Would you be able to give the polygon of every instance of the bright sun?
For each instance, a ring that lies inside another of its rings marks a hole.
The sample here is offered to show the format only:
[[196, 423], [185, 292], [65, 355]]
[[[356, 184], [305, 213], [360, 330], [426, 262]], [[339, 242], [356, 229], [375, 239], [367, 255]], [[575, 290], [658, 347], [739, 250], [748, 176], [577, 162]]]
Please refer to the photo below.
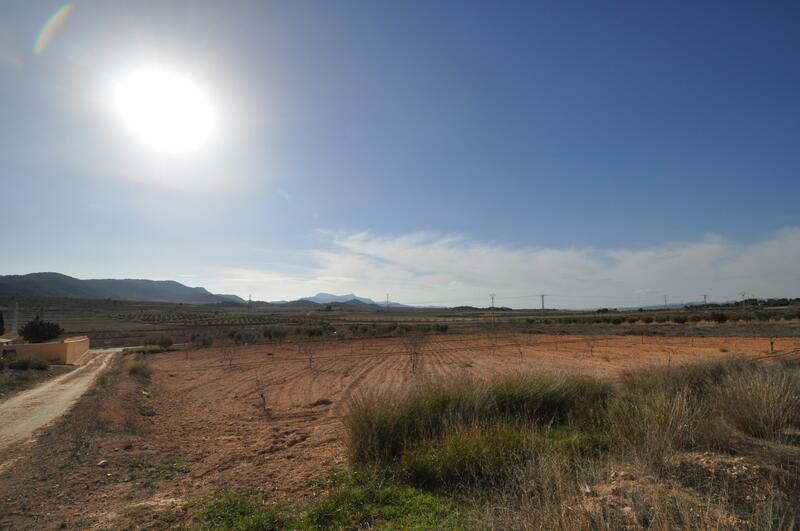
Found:
[[132, 72], [120, 79], [115, 88], [114, 96], [116, 107], [127, 127], [140, 141], [159, 151], [171, 153], [182, 153], [198, 149], [206, 143], [212, 134], [214, 118], [211, 105], [205, 93], [189, 79], [164, 70], [152, 69], [144, 69]]

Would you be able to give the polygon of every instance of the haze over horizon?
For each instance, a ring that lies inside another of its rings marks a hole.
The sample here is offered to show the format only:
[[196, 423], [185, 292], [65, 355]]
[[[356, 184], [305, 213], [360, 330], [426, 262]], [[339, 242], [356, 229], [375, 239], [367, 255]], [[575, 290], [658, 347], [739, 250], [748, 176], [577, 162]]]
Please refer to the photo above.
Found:
[[417, 304], [487, 306], [493, 292], [498, 306], [537, 307], [540, 293], [555, 307], [640, 306], [679, 301], [738, 299], [741, 292], [761, 297], [800, 296], [800, 148], [800, 7], [797, 3], [693, 2], [568, 6], [562, 3], [492, 3], [284, 2], [170, 2], [8, 2], [0, 20], [0, 158], [5, 236], [0, 275], [55, 271], [79, 278], [140, 278], [168, 280], [259, 300], [292, 300], [322, 292]]

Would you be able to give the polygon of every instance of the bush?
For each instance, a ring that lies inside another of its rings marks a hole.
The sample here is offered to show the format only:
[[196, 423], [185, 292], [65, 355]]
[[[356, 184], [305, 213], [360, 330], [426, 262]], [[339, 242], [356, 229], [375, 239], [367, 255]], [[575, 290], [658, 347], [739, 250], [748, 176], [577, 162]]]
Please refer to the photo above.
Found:
[[41, 371], [45, 371], [49, 369], [50, 363], [44, 360], [36, 359], [30, 361], [30, 368], [34, 370]]
[[708, 315], [710, 320], [715, 322], [719, 324], [725, 323], [728, 319], [728, 315], [723, 312], [713, 312]]
[[437, 324], [435, 325], [434, 326], [434, 332], [442, 334], [447, 333], [449, 326], [448, 324]]
[[675, 323], [679, 324], [683, 324], [687, 323], [688, 319], [686, 316], [681, 315], [677, 315], [672, 317], [672, 321]]
[[664, 388], [653, 388], [614, 401], [609, 408], [609, 428], [619, 453], [657, 471], [661, 471], [668, 456], [677, 449], [686, 449], [705, 444], [711, 444], [719, 439], [720, 427], [711, 411], [686, 388], [676, 390]]
[[25, 371], [30, 369], [30, 359], [25, 358], [25, 359], [14, 360], [10, 361], [7, 365], [9, 369], [16, 370]]
[[780, 367], [768, 368], [728, 375], [721, 384], [715, 396], [716, 406], [734, 427], [749, 435], [773, 439], [782, 437], [784, 430], [794, 424], [800, 423], [800, 371]]
[[491, 427], [473, 427], [456, 429], [440, 439], [430, 441], [410, 450], [403, 454], [400, 464], [402, 476], [414, 485], [426, 488], [467, 488], [479, 485], [500, 485], [519, 472], [529, 460], [533, 458], [537, 444], [541, 444], [530, 427], [502, 425]]
[[197, 348], [207, 348], [213, 345], [213, 339], [207, 335], [202, 333], [194, 333], [191, 337], [191, 341], [193, 345]]
[[32, 343], [36, 343], [49, 341], [55, 339], [65, 331], [57, 323], [44, 321], [37, 316], [31, 321], [21, 327], [18, 332], [21, 337]]
[[362, 396], [354, 400], [344, 422], [349, 440], [350, 460], [356, 464], [396, 462], [406, 449], [423, 440], [438, 437], [456, 426], [492, 426], [498, 423], [524, 423], [541, 426], [571, 423], [589, 426], [603, 418], [606, 406], [611, 394], [610, 386], [595, 380], [580, 378], [548, 378], [527, 375], [504, 377], [488, 382], [469, 380], [453, 380], [419, 386], [398, 397], [375, 394]]
[[266, 328], [263, 333], [264, 338], [273, 341], [280, 343], [284, 341], [288, 334], [286, 330], [282, 328]]
[[169, 349], [173, 344], [173, 340], [171, 337], [164, 335], [160, 336], [151, 336], [144, 339], [143, 344], [146, 346], [157, 346], [164, 350]]
[[656, 367], [645, 370], [630, 371], [621, 374], [621, 382], [624, 390], [630, 394], [649, 392], [655, 390], [663, 391], [669, 393], [678, 393], [685, 389], [694, 396], [700, 397], [709, 395], [715, 386], [719, 385], [727, 376], [754, 369], [756, 366], [754, 362], [745, 358], [732, 357], [725, 359], [681, 365]]
[[235, 331], [229, 335], [234, 341], [238, 345], [259, 344], [262, 340], [263, 334], [255, 330], [251, 330], [243, 330]]

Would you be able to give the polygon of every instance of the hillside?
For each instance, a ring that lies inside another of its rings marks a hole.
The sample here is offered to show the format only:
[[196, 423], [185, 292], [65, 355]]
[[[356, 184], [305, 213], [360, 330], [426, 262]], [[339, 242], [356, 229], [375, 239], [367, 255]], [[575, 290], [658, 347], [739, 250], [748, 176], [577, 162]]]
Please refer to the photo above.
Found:
[[175, 281], [159, 281], [139, 279], [96, 279], [82, 280], [58, 273], [47, 272], [22, 275], [12, 275], [0, 276], [0, 294], [9, 295], [43, 297], [55, 297], [93, 299], [106, 299], [203, 304], [231, 301], [245, 302], [237, 296], [212, 294], [202, 287], [189, 287]]

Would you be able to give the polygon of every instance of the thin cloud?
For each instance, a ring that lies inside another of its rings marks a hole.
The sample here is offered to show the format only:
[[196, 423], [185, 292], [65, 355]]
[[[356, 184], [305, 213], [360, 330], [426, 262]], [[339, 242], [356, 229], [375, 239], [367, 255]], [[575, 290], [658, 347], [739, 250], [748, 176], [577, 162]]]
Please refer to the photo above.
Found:
[[788, 228], [763, 241], [745, 245], [729, 242], [715, 235], [696, 242], [675, 243], [646, 249], [545, 248], [497, 246], [455, 235], [423, 232], [391, 237], [362, 232], [336, 235], [324, 232], [330, 240], [325, 250], [311, 250], [304, 254], [304, 263], [289, 271], [239, 269], [219, 271], [216, 279], [209, 279], [209, 284], [222, 292], [246, 289], [264, 300], [292, 299], [312, 295], [312, 291], [349, 292], [382, 300], [388, 292], [392, 300], [408, 303], [446, 305], [471, 304], [487, 306], [489, 293], [497, 293], [496, 304], [514, 307], [536, 307], [539, 302], [538, 293], [547, 294], [546, 303], [552, 307], [584, 308], [602, 306], [636, 306], [662, 303], [665, 295], [669, 302], [699, 301], [703, 293], [711, 295], [710, 300], [729, 300], [744, 290], [762, 297], [800, 295], [800, 228]]

